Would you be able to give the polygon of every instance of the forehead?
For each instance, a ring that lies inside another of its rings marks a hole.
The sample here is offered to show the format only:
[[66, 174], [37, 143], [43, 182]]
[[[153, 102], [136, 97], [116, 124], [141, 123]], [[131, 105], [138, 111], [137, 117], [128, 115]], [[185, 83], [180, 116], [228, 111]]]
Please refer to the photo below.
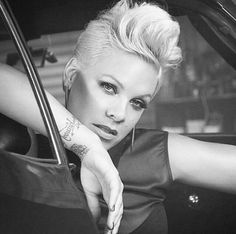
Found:
[[109, 51], [109, 53], [105, 53], [99, 57], [94, 65], [87, 69], [86, 73], [88, 73], [90, 77], [96, 78], [107, 77], [109, 78], [109, 76], [113, 77], [121, 83], [124, 89], [131, 90], [139, 95], [148, 94], [152, 95], [156, 88], [158, 82], [158, 78], [157, 71], [153, 65], [145, 61], [136, 55], [125, 52], [118, 50], [114, 49]]

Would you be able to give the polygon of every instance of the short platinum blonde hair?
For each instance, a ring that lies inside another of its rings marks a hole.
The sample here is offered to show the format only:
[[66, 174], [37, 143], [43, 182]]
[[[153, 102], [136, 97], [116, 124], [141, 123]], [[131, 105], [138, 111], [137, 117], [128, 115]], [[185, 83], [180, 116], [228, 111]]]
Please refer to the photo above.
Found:
[[[128, 0], [121, 0], [110, 9], [101, 12], [95, 20], [90, 21], [85, 29], [80, 35], [77, 42], [72, 59], [77, 60], [79, 67], [90, 65], [95, 62], [102, 55], [107, 52], [112, 48], [115, 48], [128, 53], [135, 54], [148, 63], [153, 64], [157, 71], [158, 77], [161, 78], [162, 70], [169, 67], [176, 67], [182, 59], [181, 50], [178, 45], [180, 30], [179, 24], [164, 10], [160, 7], [158, 5], [144, 2], [139, 4], [135, 3], [134, 6], [130, 6]], [[64, 86], [71, 87], [73, 79], [65, 73], [64, 80]]]

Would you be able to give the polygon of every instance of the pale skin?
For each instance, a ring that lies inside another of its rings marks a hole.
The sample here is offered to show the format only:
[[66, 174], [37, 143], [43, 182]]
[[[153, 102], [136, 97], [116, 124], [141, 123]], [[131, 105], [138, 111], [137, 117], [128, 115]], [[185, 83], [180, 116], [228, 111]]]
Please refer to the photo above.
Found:
[[[128, 134], [137, 123], [145, 109], [151, 101], [158, 81], [157, 76], [157, 72], [153, 65], [144, 61], [137, 56], [116, 50], [112, 50], [106, 56], [100, 57], [94, 65], [86, 68], [81, 69], [77, 65], [77, 72], [72, 71], [77, 64], [77, 60], [72, 60], [68, 67], [68, 74], [76, 76], [70, 92], [68, 107], [69, 112], [59, 105], [48, 93], [50, 103], [53, 108], [53, 112], [56, 117], [60, 114], [63, 116], [63, 124], [58, 123], [59, 129], [63, 129], [66, 125], [67, 114], [70, 118], [69, 122], [73, 122], [73, 116], [98, 137], [106, 151], [115, 145]], [[203, 142], [179, 135], [173, 134], [169, 134], [168, 141], [168, 147], [170, 166], [173, 177], [173, 179], [193, 185], [204, 186], [234, 193], [236, 192], [236, 146]], [[82, 166], [82, 181], [85, 192], [87, 196], [89, 206], [96, 219], [99, 215], [99, 206], [97, 197], [102, 191], [106, 201], [109, 201], [109, 192], [105, 192], [107, 187], [101, 183], [102, 178], [94, 176], [89, 167]], [[1, 108], [8, 116], [15, 116], [15, 106], [21, 106], [23, 101], [25, 107], [36, 105], [34, 103], [30, 103], [29, 98], [24, 98], [25, 93], [30, 91], [22, 87], [24, 95], [19, 95], [17, 99], [10, 105], [14, 106], [9, 110], [9, 99], [14, 92], [5, 92], [3, 95], [0, 91]], [[109, 214], [108, 223], [111, 228], [114, 222], [114, 228], [112, 233], [117, 233], [121, 219], [123, 210], [122, 196], [116, 196], [116, 211]], [[21, 85], [24, 76], [10, 70], [5, 67], [1, 67], [1, 73], [5, 78], [2, 83], [6, 82], [9, 75], [14, 80], [10, 90], [15, 90], [14, 87], [16, 81]], [[43, 126], [36, 126], [32, 123], [32, 116], [26, 116], [21, 122], [37, 130], [42, 130]], [[116, 134], [107, 134], [104, 126], [108, 127], [116, 132]], [[74, 142], [78, 145], [89, 145], [90, 138], [88, 136], [88, 142]], [[80, 133], [83, 138], [90, 135], [85, 131]], [[74, 127], [73, 132], [76, 136], [80, 128]], [[83, 162], [93, 157], [85, 155]], [[39, 119], [39, 113], [32, 113], [35, 118]], [[100, 165], [100, 159], [92, 162]], [[68, 134], [63, 133], [64, 138], [68, 138]], [[24, 113], [20, 113], [21, 117], [17, 117], [18, 122]], [[3, 102], [8, 102], [5, 108]], [[110, 165], [113, 170], [113, 165], [107, 164], [109, 168]]]

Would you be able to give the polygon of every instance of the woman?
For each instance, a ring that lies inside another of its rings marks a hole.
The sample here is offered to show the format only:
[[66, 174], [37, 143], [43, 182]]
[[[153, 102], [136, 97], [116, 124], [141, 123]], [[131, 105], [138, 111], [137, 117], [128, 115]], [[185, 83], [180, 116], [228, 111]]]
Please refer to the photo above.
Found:
[[[179, 35], [179, 26], [166, 11], [155, 5], [145, 3], [131, 7], [126, 0], [122, 0], [109, 10], [102, 12], [97, 19], [90, 22], [79, 38], [74, 54], [66, 66], [64, 76], [64, 87], [68, 112], [48, 93], [48, 97], [65, 146], [82, 158], [81, 175], [81, 180], [87, 199], [88, 204], [96, 220], [102, 222], [106, 214], [106, 202], [112, 211], [112, 205], [116, 200], [115, 211], [109, 213], [107, 232], [114, 233], [132, 233], [167, 233], [167, 225], [165, 213], [162, 203], [165, 197], [165, 191], [172, 181], [176, 180], [195, 185], [212, 187], [222, 190], [236, 192], [236, 146], [208, 143], [165, 132], [152, 130], [134, 130], [136, 125], [142, 114], [157, 92], [161, 84], [161, 76], [165, 68], [177, 66], [181, 60], [181, 51], [177, 44]], [[3, 65], [1, 69], [0, 99], [2, 112], [45, 135], [45, 131], [29, 86], [25, 81], [25, 76]], [[97, 168], [102, 171], [101, 159], [118, 185], [120, 184], [104, 149], [108, 150], [124, 185], [123, 199], [119, 196], [122, 185], [115, 194], [113, 202], [109, 202], [109, 193], [104, 184], [109, 180], [109, 173], [104, 174], [106, 179], [102, 178]], [[95, 147], [102, 154], [92, 155], [94, 140], [98, 146], [101, 140], [103, 147]], [[105, 201], [99, 196], [102, 191]], [[100, 216], [100, 206], [103, 210]], [[20, 111], [27, 109], [27, 113]], [[13, 89], [17, 92], [8, 92]], [[16, 104], [20, 110], [15, 109]], [[103, 154], [108, 163], [103, 159]]]

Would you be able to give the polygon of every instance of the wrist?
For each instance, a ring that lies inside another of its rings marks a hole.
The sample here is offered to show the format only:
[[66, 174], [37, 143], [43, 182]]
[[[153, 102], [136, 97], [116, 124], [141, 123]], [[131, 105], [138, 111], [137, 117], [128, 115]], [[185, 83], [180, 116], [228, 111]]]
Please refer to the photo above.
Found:
[[64, 123], [64, 125], [59, 131], [63, 142], [65, 147], [66, 148], [71, 151], [75, 153], [81, 160], [81, 162], [91, 149], [91, 148], [95, 148], [102, 144], [98, 136], [78, 121], [73, 115], [67, 117]]
[[86, 163], [87, 163], [91, 164], [91, 160], [92, 162], [95, 154], [94, 152], [99, 152], [104, 149], [103, 148], [102, 143], [99, 137], [85, 126], [81, 124], [79, 130], [73, 135], [72, 142], [73, 142], [70, 147], [69, 145], [69, 150], [71, 150], [73, 152], [80, 158], [81, 162], [85, 159], [86, 159]]

